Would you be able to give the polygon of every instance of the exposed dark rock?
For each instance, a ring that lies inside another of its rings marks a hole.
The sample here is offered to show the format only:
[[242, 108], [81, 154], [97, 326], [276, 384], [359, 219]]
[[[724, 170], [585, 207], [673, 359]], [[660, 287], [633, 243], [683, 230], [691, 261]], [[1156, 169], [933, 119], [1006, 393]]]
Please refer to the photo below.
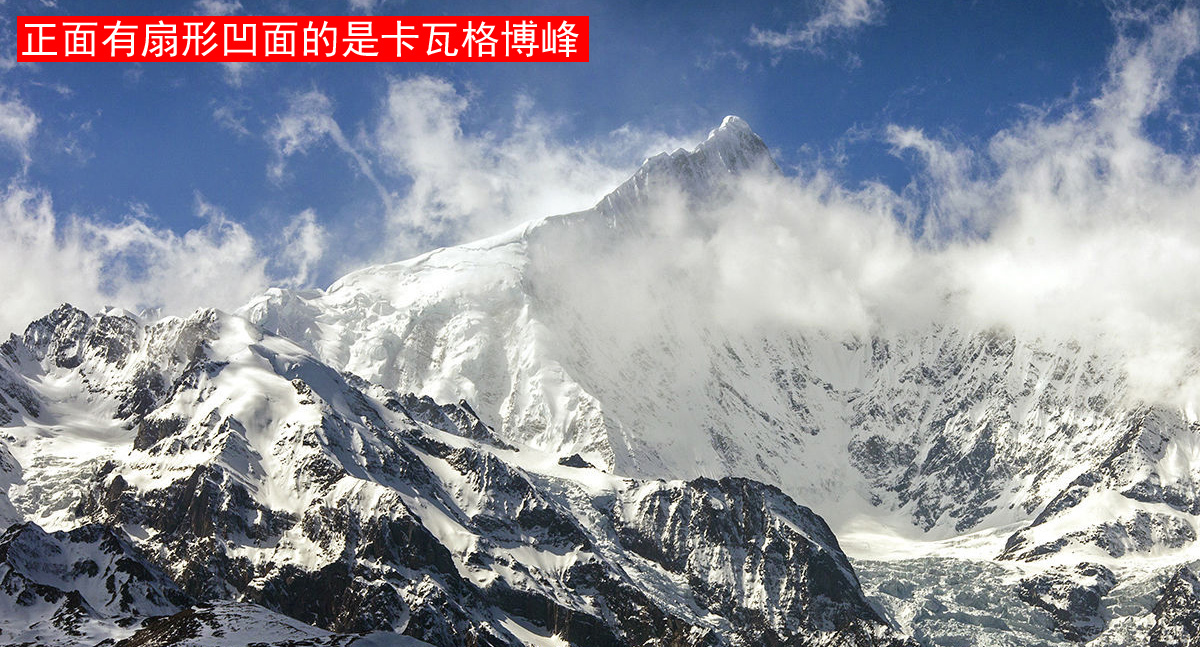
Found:
[[1112, 557], [1121, 557], [1130, 553], [1148, 553], [1157, 548], [1179, 548], [1196, 540], [1195, 530], [1188, 522], [1175, 516], [1138, 510], [1131, 518], [1101, 521], [1092, 526], [1068, 533], [1051, 542], [1030, 547], [1026, 538], [1026, 531], [1021, 531], [1010, 537], [1002, 554], [1001, 559], [1032, 560], [1059, 552], [1073, 543], [1094, 545], [1104, 550]]
[[576, 468], [594, 468], [594, 466], [583, 458], [580, 454], [576, 453], [568, 457], [559, 458], [558, 464], [564, 466]]
[[23, 339], [24, 344], [37, 360], [46, 360], [54, 366], [65, 368], [74, 368], [81, 363], [84, 349], [82, 344], [92, 319], [85, 313], [65, 303], [48, 315], [32, 323], [26, 328]]
[[[84, 525], [70, 531], [47, 533], [33, 522], [13, 525], [0, 536], [0, 571], [4, 572], [0, 593], [15, 598], [18, 604], [31, 608], [32, 612], [51, 617], [55, 625], [75, 627], [85, 618], [105, 618], [118, 617], [137, 618], [173, 612], [192, 602], [163, 571], [153, 566], [144, 554], [113, 529], [98, 524]], [[65, 580], [72, 588], [59, 588]], [[82, 590], [94, 597], [84, 598]]]
[[1103, 598], [1116, 586], [1116, 577], [1112, 571], [1103, 566], [1090, 563], [1081, 563], [1073, 567], [1057, 567], [1041, 574], [1021, 580], [1017, 587], [1017, 596], [1023, 601], [1047, 612], [1050, 616], [1054, 630], [1070, 641], [1085, 642], [1100, 634], [1108, 623], [1103, 608]]
[[[185, 319], [169, 318], [143, 329], [128, 317], [88, 316], [63, 307], [32, 327], [2, 360], [76, 372], [89, 397], [107, 399], [132, 430], [127, 451], [95, 461], [60, 485], [78, 489], [67, 508], [83, 525], [71, 535], [55, 535], [39, 550], [49, 568], [80, 580], [98, 579], [111, 596], [99, 602], [28, 579], [19, 594], [48, 606], [62, 632], [80, 631], [97, 616], [116, 613], [129, 622], [161, 614], [122, 644], [155, 646], [206, 632], [233, 631], [233, 616], [274, 613], [333, 632], [398, 631], [437, 647], [521, 645], [509, 621], [581, 646], [626, 647], [793, 645], [908, 645], [864, 598], [855, 574], [824, 521], [774, 488], [743, 479], [664, 484], [616, 481], [601, 495], [567, 477], [527, 471], [505, 461], [506, 448], [466, 402], [443, 406], [426, 397], [401, 396], [326, 366], [283, 340], [250, 338], [232, 354], [214, 339], [223, 326], [220, 313], [204, 311]], [[55, 541], [95, 547], [80, 559], [52, 550]], [[593, 466], [576, 454], [561, 463], [586, 470]], [[251, 610], [220, 606], [233, 598], [257, 604]], [[215, 605], [181, 609], [196, 601]], [[146, 551], [134, 550], [133, 535]]]
[[[612, 517], [623, 546], [670, 571], [686, 577], [700, 607], [727, 618], [739, 629], [739, 640], [747, 644], [783, 644], [820, 631], [843, 631], [867, 640], [871, 623], [886, 624], [862, 595], [856, 576], [824, 520], [771, 486], [743, 479], [727, 478], [717, 481], [702, 478], [680, 485], [666, 484], [631, 500], [619, 499]], [[746, 587], [760, 587], [771, 594], [770, 598], [753, 605], [737, 593]], [[720, 577], [722, 573], [732, 574], [732, 581]]]
[[1192, 570], [1185, 566], [1180, 568], [1165, 585], [1161, 597], [1153, 609], [1155, 622], [1150, 634], [1149, 647], [1200, 647], [1200, 581]]

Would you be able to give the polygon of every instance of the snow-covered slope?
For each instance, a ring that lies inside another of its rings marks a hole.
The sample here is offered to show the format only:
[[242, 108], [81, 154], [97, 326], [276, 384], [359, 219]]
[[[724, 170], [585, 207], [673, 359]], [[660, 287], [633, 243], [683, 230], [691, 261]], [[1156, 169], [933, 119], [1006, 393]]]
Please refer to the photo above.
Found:
[[[769, 177], [777, 171], [765, 146], [742, 120], [731, 116], [694, 150], [656, 156], [592, 210], [544, 219], [494, 238], [352, 273], [324, 291], [272, 290], [241, 310], [249, 320], [297, 341], [330, 364], [396, 390], [427, 394], [440, 401], [470, 400], [502, 439], [565, 455], [577, 453], [618, 473], [647, 477], [745, 476], [770, 483], [813, 506], [841, 530], [875, 524], [881, 531], [923, 541], [1007, 528], [988, 550], [1021, 559], [1054, 555], [1067, 545], [1088, 544], [1111, 556], [1179, 548], [1195, 539], [1196, 424], [1184, 411], [1151, 406], [1128, 396], [1123, 360], [1069, 339], [1049, 339], [996, 329], [973, 330], [946, 323], [915, 329], [846, 334], [784, 326], [748, 329], [725, 325], [704, 309], [703, 276], [640, 273], [639, 256], [663, 250], [655, 244], [663, 227], [684, 227], [695, 240], [711, 233], [706, 215], [742, 177]], [[1007, 534], [1032, 524], [1007, 544]]]
[[33, 523], [13, 524], [0, 538], [0, 639], [9, 644], [66, 645], [96, 642], [123, 633], [122, 628], [142, 618], [174, 613], [190, 601], [161, 570], [149, 563], [121, 532], [98, 524], [83, 525], [72, 530], [49, 534]]
[[695, 149], [657, 156], [591, 210], [536, 221], [493, 238], [351, 273], [323, 291], [271, 290], [239, 311], [248, 319], [304, 346], [329, 364], [395, 390], [428, 395], [439, 401], [469, 400], [501, 440], [564, 456], [577, 453], [613, 472], [646, 478], [749, 477], [776, 486], [826, 516], [854, 556], [870, 560], [943, 555], [1037, 565], [1005, 565], [1015, 583], [1028, 570], [1070, 568], [1081, 561], [1158, 573], [1197, 556], [1200, 470], [1195, 416], [1187, 410], [1140, 400], [1133, 391], [1120, 353], [1080, 340], [946, 322], [836, 334], [826, 327], [771, 324], [739, 327], [710, 311], [709, 276], [681, 263], [645, 261], [647, 257], [698, 254], [720, 233], [714, 217], [742, 182], [770, 182], [778, 173], [767, 148], [742, 120], [730, 116]]
[[[580, 457], [564, 457], [498, 441], [465, 401], [453, 406], [398, 393], [330, 368], [292, 342], [263, 332], [244, 319], [211, 311], [144, 324], [126, 313], [86, 314], [64, 305], [0, 347], [0, 370], [28, 396], [11, 414], [0, 443], [21, 469], [7, 493], [21, 519], [0, 541], [0, 603], [13, 613], [0, 616], [0, 638], [70, 644], [73, 635], [84, 643], [105, 631], [132, 644], [161, 644], [163, 634], [205, 645], [205, 636], [235, 635], [253, 628], [233, 607], [190, 607], [194, 602], [238, 601], [254, 605], [249, 616], [276, 613], [280, 639], [331, 640], [329, 632], [398, 632], [434, 645], [751, 645], [787, 642], [828, 645], [906, 644], [863, 596], [855, 573], [825, 522], [775, 488], [745, 479], [649, 481], [622, 478], [590, 466]], [[169, 619], [138, 625], [153, 615], [170, 615]]]
[[[237, 600], [249, 607], [176, 605], [163, 631], [192, 630], [197, 644], [258, 614], [282, 614], [306, 640], [337, 643], [349, 632], [396, 630], [433, 644], [775, 644], [900, 644], [891, 621], [929, 645], [1126, 644], [1188, 644], [1195, 561], [1200, 558], [1200, 429], [1191, 410], [1140, 400], [1128, 381], [1126, 357], [1090, 342], [944, 321], [923, 325], [830, 328], [767, 317], [746, 324], [737, 316], [756, 296], [712, 293], [720, 276], [693, 262], [730, 230], [721, 213], [747, 182], [766, 186], [780, 178], [767, 148], [742, 120], [730, 117], [695, 149], [656, 156], [593, 209], [540, 220], [485, 240], [351, 273], [326, 290], [270, 290], [232, 316], [210, 311], [150, 323], [116, 310], [95, 317], [63, 306], [0, 348], [0, 518], [56, 534], [96, 523], [124, 537], [192, 601]], [[119, 626], [109, 610], [85, 616], [95, 636]], [[840, 546], [860, 561], [863, 588]], [[126, 639], [156, 640], [147, 626]]]

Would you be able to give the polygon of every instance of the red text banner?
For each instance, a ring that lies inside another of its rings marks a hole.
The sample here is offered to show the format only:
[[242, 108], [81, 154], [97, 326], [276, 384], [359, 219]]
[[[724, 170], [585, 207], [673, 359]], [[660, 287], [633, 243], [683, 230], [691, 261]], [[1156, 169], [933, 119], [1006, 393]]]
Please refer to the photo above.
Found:
[[335, 16], [248, 16], [226, 17], [177, 16], [156, 17], [140, 16], [21, 16], [18, 20], [18, 62], [319, 62], [323, 61], [430, 62], [587, 62], [589, 50], [588, 16], [391, 16], [357, 17]]

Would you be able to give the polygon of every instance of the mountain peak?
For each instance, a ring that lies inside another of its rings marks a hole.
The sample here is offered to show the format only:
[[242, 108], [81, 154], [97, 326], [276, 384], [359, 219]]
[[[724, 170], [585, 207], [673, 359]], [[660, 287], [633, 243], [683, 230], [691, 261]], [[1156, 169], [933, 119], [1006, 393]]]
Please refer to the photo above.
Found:
[[645, 199], [648, 188], [656, 184], [675, 183], [690, 195], [700, 199], [706, 199], [712, 196], [728, 177], [750, 172], [775, 172], [779, 171], [766, 145], [743, 118], [731, 115], [725, 117], [719, 126], [709, 132], [707, 138], [690, 151], [681, 148], [669, 153], [661, 153], [646, 160], [632, 177], [607, 196], [597, 205], [598, 209], [612, 217], [618, 212], [627, 212]]
[[746, 121], [734, 115], [729, 115], [724, 118], [719, 126], [711, 131], [706, 139], [691, 152], [689, 156], [711, 156], [715, 162], [729, 173], [737, 173], [749, 170], [777, 169], [769, 150], [760, 137], [754, 132]]
[[742, 136], [749, 135], [757, 139], [758, 138], [749, 125], [745, 120], [735, 115], [729, 115], [724, 117], [720, 125], [709, 133], [708, 139], [725, 136], [734, 135]]

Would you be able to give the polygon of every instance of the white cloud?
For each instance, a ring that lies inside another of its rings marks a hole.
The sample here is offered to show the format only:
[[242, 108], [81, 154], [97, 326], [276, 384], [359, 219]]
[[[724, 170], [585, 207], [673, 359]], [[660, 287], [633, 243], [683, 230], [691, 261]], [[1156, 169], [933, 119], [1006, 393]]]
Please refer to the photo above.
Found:
[[464, 132], [463, 121], [471, 107], [469, 97], [443, 78], [421, 77], [391, 80], [376, 121], [351, 141], [334, 117], [335, 106], [325, 93], [315, 90], [293, 96], [267, 136], [275, 157], [266, 170], [273, 180], [286, 182], [288, 162], [323, 145], [334, 144], [375, 187], [389, 234], [380, 238], [378, 250], [358, 250], [363, 259], [392, 260], [424, 251], [432, 245], [453, 244], [479, 238], [532, 219], [588, 208], [632, 172], [636, 160], [686, 141], [624, 127], [595, 142], [559, 143], [557, 122], [537, 112], [528, 96], [517, 96], [517, 119], [474, 133]]
[[881, 22], [885, 11], [884, 0], [819, 0], [816, 15], [799, 27], [791, 26], [782, 32], [751, 27], [750, 44], [777, 50], [792, 50], [796, 49], [817, 50], [826, 40], [851, 34], [864, 27]]
[[[419, 241], [457, 242], [488, 235], [530, 219], [588, 208], [631, 173], [630, 162], [679, 143], [679, 139], [624, 128], [602, 142], [558, 143], [557, 122], [537, 112], [529, 97], [517, 97], [517, 120], [472, 134], [465, 133], [462, 123], [470, 106], [470, 99], [446, 80], [423, 76], [392, 81], [373, 137], [384, 168], [392, 177], [409, 180], [409, 190], [391, 211], [390, 223], [394, 231], [419, 233]], [[418, 251], [411, 248], [390, 250], [395, 253]]]
[[[240, 0], [198, 0], [193, 4], [194, 14], [204, 16], [230, 16], [238, 14], [244, 10]], [[258, 67], [251, 63], [245, 62], [224, 62], [220, 64], [224, 80], [230, 87], [241, 88], [249, 77], [254, 74]]]
[[323, 256], [327, 246], [327, 232], [317, 221], [316, 213], [309, 208], [296, 216], [281, 232], [280, 245], [274, 256], [283, 273], [286, 278], [280, 283], [284, 287], [305, 287], [311, 283], [314, 269]]
[[329, 140], [354, 161], [356, 167], [375, 187], [381, 202], [387, 210], [391, 211], [392, 197], [378, 180], [370, 162], [347, 138], [333, 116], [334, 106], [328, 96], [316, 90], [294, 95], [289, 102], [288, 109], [276, 119], [275, 125], [268, 134], [268, 140], [273, 149], [275, 158], [268, 168], [268, 176], [277, 181], [284, 181], [287, 160], [293, 156], [305, 154], [308, 150]]
[[194, 4], [194, 10], [197, 15], [217, 16], [229, 16], [239, 13], [243, 8], [241, 2], [237, 0], [198, 0]]
[[227, 84], [235, 88], [242, 87], [248, 78], [253, 75], [258, 68], [253, 63], [245, 62], [221, 62], [224, 80]]
[[367, 13], [373, 12], [379, 0], [348, 0], [348, 5], [351, 10]]
[[272, 178], [281, 179], [285, 173], [287, 159], [293, 156], [306, 153], [309, 148], [341, 131], [332, 116], [333, 108], [331, 100], [318, 90], [292, 96], [286, 112], [278, 117], [268, 136], [276, 155], [276, 160], [268, 169], [268, 173]]
[[15, 98], [6, 100], [0, 100], [0, 140], [18, 153], [27, 166], [30, 161], [30, 145], [37, 131], [39, 119], [35, 112], [20, 100]]
[[238, 115], [239, 109], [236, 105], [227, 103], [218, 105], [213, 109], [213, 118], [221, 127], [234, 133], [241, 137], [246, 137], [251, 134], [245, 123], [244, 119]]
[[49, 194], [17, 183], [9, 186], [0, 196], [0, 228], [7, 233], [0, 241], [0, 275], [5, 276], [3, 295], [5, 307], [0, 313], [0, 332], [16, 331], [65, 301], [92, 312], [109, 303], [133, 309], [156, 308], [170, 314], [186, 313], [200, 307], [236, 308], [271, 284], [301, 285], [322, 250], [320, 231], [309, 214], [302, 214], [284, 234], [285, 244], [296, 244], [295, 257], [282, 274], [268, 272], [265, 250], [241, 225], [229, 219], [222, 211], [198, 198], [195, 212], [203, 224], [181, 235], [149, 226], [144, 215], [135, 212], [117, 224], [106, 224], [80, 217], [61, 217], [55, 213]]

